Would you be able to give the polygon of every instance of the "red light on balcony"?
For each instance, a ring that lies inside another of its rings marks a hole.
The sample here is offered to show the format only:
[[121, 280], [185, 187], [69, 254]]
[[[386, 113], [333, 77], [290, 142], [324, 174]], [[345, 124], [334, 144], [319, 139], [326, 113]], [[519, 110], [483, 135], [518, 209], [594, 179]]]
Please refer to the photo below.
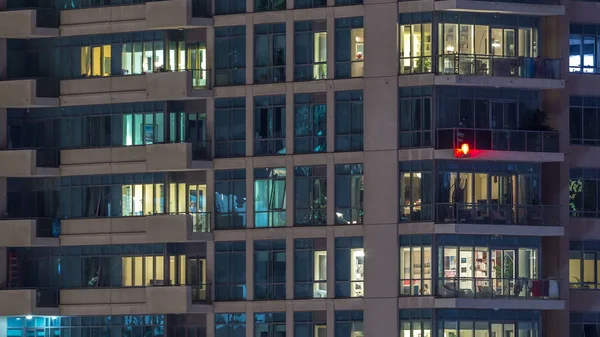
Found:
[[456, 149], [455, 152], [455, 157], [459, 158], [470, 157], [470, 148], [468, 144], [467, 143], [463, 143], [460, 148]]

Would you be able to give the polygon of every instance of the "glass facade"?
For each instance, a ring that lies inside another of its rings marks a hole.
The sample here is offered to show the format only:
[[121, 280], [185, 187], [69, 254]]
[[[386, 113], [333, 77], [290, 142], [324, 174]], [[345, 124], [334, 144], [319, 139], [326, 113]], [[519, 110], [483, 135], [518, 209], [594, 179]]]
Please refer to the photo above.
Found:
[[214, 269], [215, 275], [215, 300], [219, 301], [246, 300], [246, 242], [241, 241], [235, 242], [215, 242], [215, 265]]
[[215, 178], [215, 199], [214, 203], [215, 219], [215, 224], [214, 229], [237, 229], [246, 228], [247, 219], [246, 216], [246, 171], [241, 168], [236, 170], [216, 170], [214, 174]]
[[570, 312], [570, 337], [577, 337], [598, 336], [600, 333], [600, 321], [598, 312]]
[[600, 198], [598, 194], [598, 186], [600, 182], [600, 170], [591, 168], [571, 168], [569, 172], [570, 179], [569, 182], [569, 208], [571, 217], [596, 218], [600, 217]]
[[599, 128], [600, 118], [598, 110], [600, 103], [597, 97], [591, 97], [571, 96], [570, 99], [569, 122], [570, 134], [570, 145], [596, 146], [600, 146], [600, 135]]
[[214, 315], [215, 317], [215, 337], [246, 337], [246, 313], [219, 313]]
[[399, 89], [399, 148], [409, 148], [432, 147], [432, 121], [433, 115], [432, 94], [433, 88], [426, 85], [422, 87], [403, 87]]
[[245, 157], [246, 153], [246, 113], [245, 109], [246, 105], [244, 96], [236, 98], [223, 98], [215, 100], [215, 118], [214, 122], [215, 152], [215, 157], [219, 158], [236, 157]]
[[569, 283], [571, 288], [576, 289], [582, 289], [591, 290], [600, 289], [600, 242], [590, 240], [588, 241], [571, 241], [570, 244], [569, 267]]
[[326, 315], [326, 311], [302, 312], [298, 311], [294, 313], [294, 332], [295, 336], [318, 337], [327, 337]]
[[286, 294], [285, 286], [286, 280], [286, 244], [285, 240], [260, 240], [254, 242], [254, 279], [255, 287], [254, 300], [271, 300], [286, 299]]
[[298, 239], [294, 240], [294, 298], [298, 299], [319, 298], [327, 298], [327, 259], [326, 238], [320, 239]]
[[[410, 310], [400, 310], [399, 317], [400, 337], [413, 337], [411, 336], [429, 337], [433, 337], [432, 328], [432, 309], [412, 309]], [[475, 337], [489, 337], [486, 335], [480, 336], [476, 335]], [[442, 334], [440, 337], [446, 336]]]
[[286, 312], [268, 312], [266, 313], [254, 313], [254, 320], [255, 332], [254, 337], [286, 337]]
[[600, 38], [600, 26], [598, 25], [575, 23], [571, 23], [570, 26], [569, 48], [570, 52], [569, 57], [569, 72], [584, 73], [598, 73], [600, 66], [600, 56], [598, 52], [600, 45], [599, 36]]
[[[341, 18], [335, 20], [335, 78], [345, 78], [362, 77], [364, 72], [364, 38], [363, 17], [354, 17], [352, 18]], [[360, 0], [335, 0], [338, 1], [362, 1]]]
[[362, 237], [339, 237], [335, 239], [335, 298], [364, 297], [364, 292], [365, 256]]
[[433, 276], [432, 259], [432, 235], [404, 235], [400, 237], [400, 294], [403, 296], [430, 296], [433, 294], [432, 283]]
[[341, 164], [335, 166], [335, 224], [362, 224], [364, 215], [363, 204], [363, 164]]
[[[215, 28], [215, 54], [219, 57], [214, 57], [215, 71], [215, 86], [240, 85], [246, 84], [246, 45], [245, 41], [246, 37], [246, 26], [231, 26], [229, 27], [223, 27]], [[239, 3], [239, 6], [243, 6], [243, 10], [240, 8], [228, 8], [228, 10], [245, 12], [245, 1], [241, 0], [228, 0], [215, 2], [218, 10], [220, 6], [224, 6], [231, 2]]]
[[295, 219], [295, 226], [327, 225], [327, 173], [326, 166], [298, 166], [294, 168], [295, 191], [294, 189], [295, 197], [294, 209]]
[[[286, 78], [285, 70], [286, 64], [286, 27], [285, 23], [278, 23], [274, 24], [259, 24], [254, 26], [254, 84], [285, 82]], [[277, 0], [264, 0], [267, 2], [273, 3], [278, 2]]]
[[217, 1], [214, 3], [215, 7], [215, 15], [241, 14], [246, 12], [246, 0], [225, 0], [223, 1]]
[[294, 153], [299, 154], [327, 152], [327, 100], [326, 93], [310, 93], [308, 94], [294, 94]]
[[362, 151], [364, 140], [363, 131], [364, 127], [363, 94], [363, 90], [355, 90], [351, 91], [339, 91], [335, 93], [335, 152], [358, 151]]
[[286, 154], [286, 108], [285, 95], [276, 95], [272, 96], [254, 96], [254, 128], [255, 132], [254, 141], [254, 155], [258, 156], [265, 155], [279, 155]]
[[254, 183], [255, 227], [282, 227], [286, 225], [286, 207], [287, 203], [286, 190], [286, 168], [256, 168], [254, 172], [255, 179]]
[[427, 12], [422, 13], [401, 14], [399, 16], [399, 21], [400, 25], [399, 30], [400, 74], [408, 74], [427, 73], [433, 71], [432, 54], [433, 54], [432, 29], [432, 14]]
[[507, 336], [540, 337], [540, 326], [541, 312], [533, 310], [436, 310], [438, 330], [438, 336]]
[[295, 30], [294, 39], [295, 43], [294, 50], [294, 81], [305, 81], [327, 79], [327, 43], [326, 20], [316, 20], [314, 21], [296, 21], [294, 24]]
[[433, 210], [433, 186], [432, 161], [405, 161], [399, 163], [399, 197], [400, 205], [399, 220], [403, 222], [414, 221], [431, 221]]
[[364, 337], [363, 318], [363, 311], [359, 310], [335, 310], [335, 337]]

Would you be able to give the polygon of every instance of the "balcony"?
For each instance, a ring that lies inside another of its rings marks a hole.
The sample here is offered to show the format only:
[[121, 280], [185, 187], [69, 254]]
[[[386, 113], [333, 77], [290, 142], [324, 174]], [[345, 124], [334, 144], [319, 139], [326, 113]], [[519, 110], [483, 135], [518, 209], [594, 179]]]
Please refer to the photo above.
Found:
[[16, 316], [33, 315], [56, 316], [59, 314], [59, 293], [58, 289], [42, 288], [36, 289], [10, 289], [0, 290], [0, 316]]
[[204, 1], [196, 0], [167, 0], [165, 1], [150, 1], [144, 4], [112, 6], [107, 6], [79, 9], [63, 10], [60, 14], [60, 36], [92, 35], [168, 29], [182, 29], [212, 26], [208, 4]]
[[464, 234], [489, 235], [548, 236], [564, 236], [564, 227], [559, 224], [561, 205], [507, 205], [480, 203], [437, 203], [436, 208], [436, 219], [435, 234]]
[[493, 160], [505, 160], [539, 162], [564, 162], [564, 154], [559, 152], [559, 132], [550, 131], [506, 130], [462, 128], [450, 128], [448, 129], [436, 129], [436, 149], [447, 151], [439, 157], [454, 158], [454, 150], [458, 149], [464, 142], [470, 146], [470, 159]]
[[[0, 108], [23, 108], [50, 107], [59, 105], [59, 83], [56, 79], [36, 79], [6, 80], [0, 81]], [[0, 23], [2, 19], [0, 14]]]
[[96, 77], [64, 80], [60, 81], [60, 104], [64, 106], [119, 103], [153, 101], [199, 99], [211, 97], [210, 84], [210, 72], [202, 69], [190, 69], [192, 70], [158, 72], [139, 75]]
[[523, 278], [477, 278], [461, 277], [459, 278], [438, 278], [435, 308], [483, 308], [510, 309], [551, 310], [562, 310], [566, 307], [564, 300], [560, 300], [559, 281], [555, 279], [549, 279], [539, 280]]
[[58, 176], [60, 173], [59, 167], [60, 163], [60, 156], [58, 150], [52, 149], [0, 149], [0, 177], [31, 177]]
[[0, 246], [7, 247], [55, 246], [59, 245], [58, 238], [60, 234], [60, 221], [55, 219], [42, 218], [36, 219], [6, 219], [0, 220]]
[[21, 10], [4, 10], [0, 11], [0, 38], [17, 39], [43, 38], [48, 37], [55, 37], [59, 36], [58, 10], [49, 9], [23, 9]]
[[196, 169], [212, 169], [211, 153], [211, 143], [207, 141], [192, 143], [166, 143], [135, 146], [66, 150], [61, 150], [61, 174], [66, 175], [78, 175], [101, 174], [176, 171]]
[[514, 57], [483, 55], [457, 54], [438, 55], [438, 71], [435, 81], [435, 85], [451, 85], [497, 87], [532, 89], [561, 89], [565, 87], [565, 83], [561, 75], [561, 59], [546, 59], [527, 57]]
[[565, 6], [561, 6], [559, 0], [503, 0], [499, 1], [487, 0], [435, 0], [435, 11], [458, 11], [481, 12], [490, 12], [502, 14], [528, 15], [533, 16], [556, 16], [565, 15]]
[[70, 245], [74, 246], [91, 245], [125, 244], [170, 243], [193, 241], [203, 241], [212, 240], [211, 229], [211, 213], [172, 214], [141, 216], [64, 219], [61, 225], [60, 245]]
[[76, 316], [87, 315], [130, 315], [159, 314], [183, 314], [193, 312], [197, 313], [210, 311], [209, 301], [210, 285], [197, 285], [193, 286], [161, 286], [118, 288], [69, 289], [60, 291], [60, 315], [72, 315]]

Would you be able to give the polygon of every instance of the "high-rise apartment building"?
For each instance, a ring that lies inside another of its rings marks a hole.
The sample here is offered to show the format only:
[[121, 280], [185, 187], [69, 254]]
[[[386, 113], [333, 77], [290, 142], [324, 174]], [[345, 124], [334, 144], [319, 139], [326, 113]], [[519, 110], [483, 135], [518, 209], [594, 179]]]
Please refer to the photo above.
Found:
[[0, 337], [600, 337], [600, 95], [600, 1], [523, 0], [489, 1], [467, 0], [0, 0]]

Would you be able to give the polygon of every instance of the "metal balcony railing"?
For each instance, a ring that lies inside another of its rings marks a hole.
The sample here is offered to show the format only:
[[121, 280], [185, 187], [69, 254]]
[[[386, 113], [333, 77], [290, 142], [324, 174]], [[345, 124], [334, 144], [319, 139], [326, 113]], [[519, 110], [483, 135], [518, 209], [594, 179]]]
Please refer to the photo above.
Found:
[[445, 75], [461, 75], [484, 76], [512, 77], [529, 78], [561, 79], [561, 59], [555, 59], [514, 56], [477, 55], [473, 54], [452, 54], [446, 54], [438, 55], [438, 74]]
[[436, 223], [457, 223], [472, 224], [495, 225], [514, 225], [537, 226], [560, 226], [559, 218], [561, 209], [560, 205], [526, 205], [504, 204], [472, 203], [438, 203], [436, 206]]
[[503, 130], [463, 128], [449, 128], [447, 129], [436, 129], [436, 149], [456, 149], [460, 147], [457, 141], [459, 139], [463, 142], [469, 144], [471, 149], [478, 150], [512, 151], [529, 152], [536, 152], [559, 153], [559, 133], [554, 131]]

